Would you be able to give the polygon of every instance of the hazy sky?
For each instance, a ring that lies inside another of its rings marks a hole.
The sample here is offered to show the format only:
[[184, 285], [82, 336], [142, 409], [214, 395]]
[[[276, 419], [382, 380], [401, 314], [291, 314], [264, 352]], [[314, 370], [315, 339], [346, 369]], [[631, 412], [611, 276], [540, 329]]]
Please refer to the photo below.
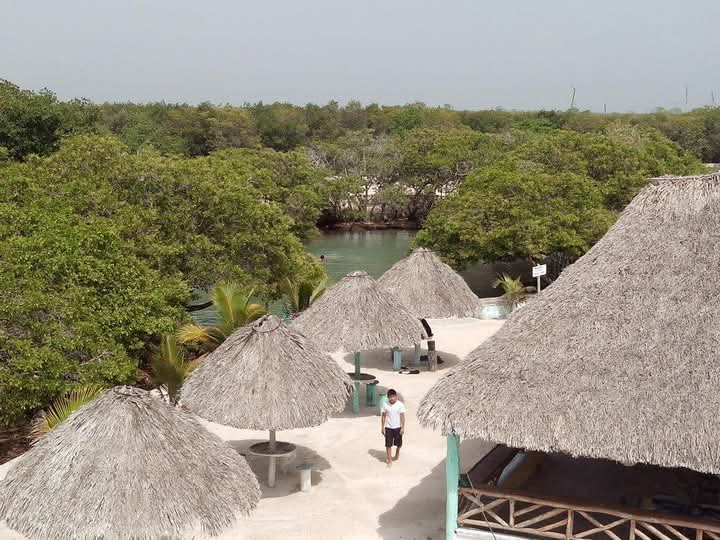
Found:
[[330, 0], [113, 0], [0, 0], [0, 76], [29, 89], [48, 87], [64, 98], [83, 96], [96, 101], [152, 101], [211, 102], [286, 101], [296, 103], [359, 100], [365, 103], [400, 104], [416, 101], [459, 108], [568, 108], [573, 85], [577, 88], [576, 106], [582, 109], [622, 111], [685, 106], [685, 84], [689, 87], [690, 107], [710, 104], [713, 89], [720, 105], [720, 0]]

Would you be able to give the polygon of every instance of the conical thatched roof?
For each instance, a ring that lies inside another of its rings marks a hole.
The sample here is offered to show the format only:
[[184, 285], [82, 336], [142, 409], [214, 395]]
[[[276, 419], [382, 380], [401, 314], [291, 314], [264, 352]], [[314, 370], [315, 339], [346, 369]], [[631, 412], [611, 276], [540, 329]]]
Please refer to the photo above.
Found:
[[430, 250], [425, 248], [419, 248], [414, 250], [410, 256], [395, 263], [379, 280], [380, 284], [391, 292], [405, 304], [412, 313], [419, 317], [430, 318], [477, 317], [482, 309], [479, 299], [468, 286], [464, 279]]
[[324, 350], [333, 352], [341, 348], [347, 351], [356, 351], [412, 345], [427, 337], [423, 327], [418, 318], [409, 312], [399, 300], [382, 287], [365, 272], [357, 271], [349, 274], [331, 288], [296, 319], [293, 324], [308, 336]]
[[428, 392], [418, 410], [422, 422], [445, 431], [539, 451], [556, 451], [629, 463], [642, 462], [666, 466], [682, 466], [705, 472], [720, 473], [720, 361], [720, 174], [698, 177], [656, 179], [638, 195], [607, 234], [588, 253], [564, 271], [560, 278], [537, 298], [513, 314], [504, 326]]
[[243, 457], [201, 426], [190, 413], [170, 406], [141, 389], [129, 387], [116, 387], [105, 392], [92, 402], [79, 409], [19, 459], [0, 483], [0, 520], [5, 519], [8, 526], [32, 540], [148, 540], [189, 538], [201, 530], [214, 535], [233, 523], [237, 514], [246, 514], [255, 507], [260, 497], [260, 490], [256, 479]]
[[270, 315], [236, 331], [219, 347], [208, 355], [185, 383], [182, 392], [183, 404], [202, 417], [214, 422], [239, 428], [270, 430], [280, 430], [314, 426], [325, 422], [331, 414], [342, 411], [352, 390], [352, 381], [335, 361], [296, 329], [286, 327], [277, 317]]

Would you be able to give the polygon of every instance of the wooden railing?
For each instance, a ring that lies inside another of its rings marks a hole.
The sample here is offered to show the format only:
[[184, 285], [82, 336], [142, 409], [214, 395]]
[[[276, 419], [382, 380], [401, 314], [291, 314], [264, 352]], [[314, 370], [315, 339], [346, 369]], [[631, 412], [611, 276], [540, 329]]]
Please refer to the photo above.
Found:
[[513, 534], [524, 537], [572, 540], [602, 539], [619, 540], [720, 540], [720, 522], [707, 520], [677, 517], [653, 512], [633, 511], [605, 506], [594, 506], [563, 500], [528, 496], [516, 491], [503, 490], [490, 486], [479, 488], [460, 488], [458, 526]]

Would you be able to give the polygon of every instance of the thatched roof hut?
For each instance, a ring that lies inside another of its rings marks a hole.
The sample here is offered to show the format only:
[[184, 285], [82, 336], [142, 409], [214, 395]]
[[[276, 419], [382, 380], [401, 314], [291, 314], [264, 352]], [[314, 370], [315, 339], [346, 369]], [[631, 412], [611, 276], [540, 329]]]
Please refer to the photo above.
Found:
[[720, 367], [718, 360], [720, 337], [720, 174], [697, 177], [655, 179], [634, 199], [608, 233], [583, 257], [564, 271], [558, 280], [524, 308], [515, 312], [494, 336], [473, 351], [463, 364], [440, 380], [424, 398], [418, 411], [422, 423], [469, 438], [480, 438], [520, 448], [615, 460], [626, 463], [644, 462], [669, 467], [686, 467], [703, 472], [720, 473], [720, 447], [717, 443], [720, 426]]
[[236, 331], [219, 347], [207, 356], [185, 383], [182, 390], [183, 404], [202, 417], [231, 427], [274, 431], [319, 425], [328, 419], [331, 414], [342, 411], [352, 390], [352, 381], [334, 360], [294, 328], [288, 328], [276, 316], [268, 315], [251, 324]]
[[324, 350], [333, 352], [341, 348], [347, 351], [356, 351], [414, 345], [427, 337], [423, 327], [418, 318], [409, 312], [397, 298], [383, 288], [365, 272], [357, 271], [349, 274], [331, 288], [294, 321], [293, 326], [297, 327]]
[[243, 457], [201, 426], [190, 413], [170, 406], [141, 389], [129, 387], [116, 387], [105, 392], [92, 402], [79, 409], [18, 460], [0, 484], [0, 520], [5, 519], [9, 527], [33, 540], [99, 539], [112, 540], [188, 538], [202, 531], [213, 536], [233, 523], [237, 514], [246, 514], [255, 507], [260, 497], [260, 490], [256, 479]]
[[424, 318], [477, 317], [482, 308], [479, 298], [474, 294], [462, 277], [430, 250], [425, 248], [418, 248], [413, 251], [411, 255], [395, 263], [379, 280], [380, 284], [391, 292], [404, 303], [414, 315]]

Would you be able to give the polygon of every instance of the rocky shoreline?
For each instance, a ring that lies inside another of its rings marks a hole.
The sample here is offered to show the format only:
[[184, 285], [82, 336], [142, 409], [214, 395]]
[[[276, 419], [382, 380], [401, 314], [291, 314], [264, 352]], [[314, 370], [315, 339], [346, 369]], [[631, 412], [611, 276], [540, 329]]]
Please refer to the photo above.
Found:
[[405, 220], [395, 220], [397, 221], [379, 222], [368, 221], [346, 222], [342, 222], [322, 227], [324, 231], [365, 231], [388, 230], [419, 230], [419, 226], [416, 222]]

